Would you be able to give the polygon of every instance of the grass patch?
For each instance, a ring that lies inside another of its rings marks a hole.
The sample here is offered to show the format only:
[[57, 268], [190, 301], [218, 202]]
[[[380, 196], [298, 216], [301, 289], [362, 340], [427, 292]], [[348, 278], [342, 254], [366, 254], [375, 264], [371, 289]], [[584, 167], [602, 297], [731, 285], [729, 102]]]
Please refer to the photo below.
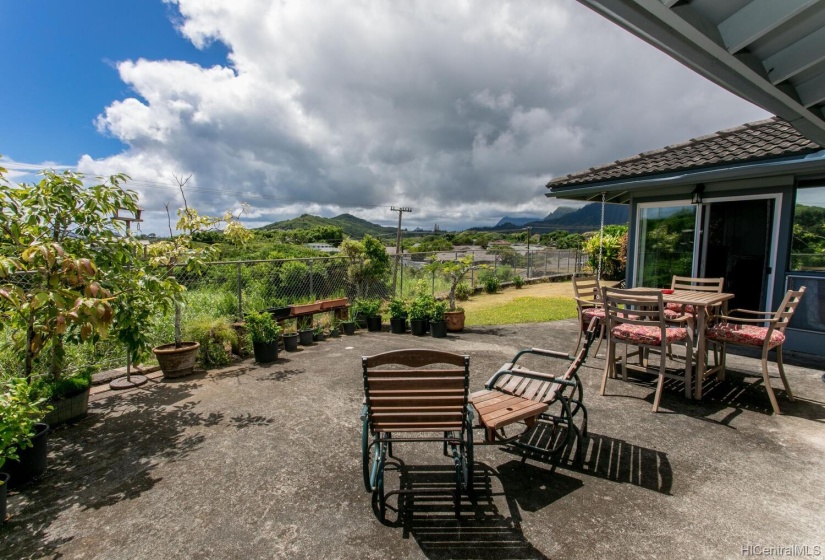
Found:
[[544, 322], [573, 318], [577, 316], [576, 302], [572, 298], [560, 297], [520, 297], [506, 302], [501, 302], [466, 310], [466, 326], [473, 326], [510, 324]]

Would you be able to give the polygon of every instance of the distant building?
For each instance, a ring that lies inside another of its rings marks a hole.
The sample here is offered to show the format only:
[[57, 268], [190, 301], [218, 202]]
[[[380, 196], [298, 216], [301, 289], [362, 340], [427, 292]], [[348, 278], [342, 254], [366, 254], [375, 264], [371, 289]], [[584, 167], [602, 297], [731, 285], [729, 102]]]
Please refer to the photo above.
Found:
[[333, 246], [328, 243], [305, 243], [304, 246], [312, 249], [317, 251], [329, 253], [337, 253], [341, 250]]

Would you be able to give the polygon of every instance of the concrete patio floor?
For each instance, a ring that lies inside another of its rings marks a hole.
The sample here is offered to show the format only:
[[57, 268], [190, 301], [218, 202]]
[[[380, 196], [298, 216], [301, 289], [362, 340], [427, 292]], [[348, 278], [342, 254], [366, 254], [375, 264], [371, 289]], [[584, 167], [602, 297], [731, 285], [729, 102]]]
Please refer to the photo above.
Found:
[[[390, 510], [386, 525], [377, 520], [361, 479], [360, 432], [361, 381], [360, 355], [418, 346], [470, 354], [473, 391], [521, 347], [532, 346], [569, 351], [576, 321], [476, 329], [442, 340], [368, 332], [323, 342], [295, 353], [283, 353], [277, 363], [261, 368], [248, 360], [239, 366], [173, 382], [153, 381], [138, 390], [95, 395], [86, 420], [54, 430], [50, 442], [50, 466], [44, 478], [9, 497], [10, 522], [0, 529], [0, 558], [132, 558], [738, 558], [749, 547], [803, 546], [825, 548], [825, 387], [815, 361], [788, 358], [786, 368], [797, 402], [791, 403], [777, 390], [784, 416], [773, 416], [756, 359], [733, 356], [727, 381], [710, 383], [703, 402], [687, 401], [678, 382], [667, 386], [659, 415], [651, 412], [654, 377], [608, 381], [608, 396], [597, 395], [604, 360], [594, 357], [580, 370], [591, 420], [583, 467], [574, 467], [570, 453], [556, 460], [525, 459], [517, 452], [496, 446], [476, 446], [477, 505], [465, 500], [463, 521], [454, 520], [450, 497], [412, 499], [399, 515]], [[437, 477], [448, 472], [449, 463], [435, 446], [396, 446], [404, 477]]]

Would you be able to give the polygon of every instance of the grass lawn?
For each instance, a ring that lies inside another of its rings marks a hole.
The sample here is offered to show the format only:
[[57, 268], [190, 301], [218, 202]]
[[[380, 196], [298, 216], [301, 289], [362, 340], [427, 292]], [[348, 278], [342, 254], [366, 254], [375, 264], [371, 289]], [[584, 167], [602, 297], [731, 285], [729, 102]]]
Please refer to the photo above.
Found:
[[572, 296], [572, 282], [563, 283], [545, 283], [529, 285], [520, 290], [509, 288], [496, 294], [479, 294], [472, 297], [470, 301], [459, 303], [465, 309], [467, 326], [544, 322], [577, 317], [576, 306]]

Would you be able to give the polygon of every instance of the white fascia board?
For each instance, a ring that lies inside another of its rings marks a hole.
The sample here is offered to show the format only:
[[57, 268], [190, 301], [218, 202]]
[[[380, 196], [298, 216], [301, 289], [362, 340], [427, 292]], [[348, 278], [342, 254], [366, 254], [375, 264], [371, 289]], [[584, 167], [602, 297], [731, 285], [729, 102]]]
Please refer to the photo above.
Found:
[[578, 0], [583, 4], [651, 44], [703, 76], [731, 92], [788, 121], [807, 137], [818, 144], [825, 146], [825, 121], [729, 52], [721, 45], [700, 31], [658, 0]]

